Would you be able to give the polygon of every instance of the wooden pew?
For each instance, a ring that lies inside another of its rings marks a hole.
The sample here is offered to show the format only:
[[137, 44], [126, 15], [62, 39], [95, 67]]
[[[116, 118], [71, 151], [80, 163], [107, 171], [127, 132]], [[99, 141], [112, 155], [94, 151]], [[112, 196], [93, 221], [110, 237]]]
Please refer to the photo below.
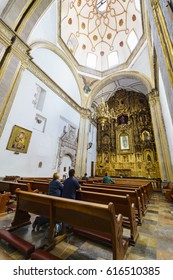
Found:
[[133, 186], [135, 187], [123, 185], [109, 184], [100, 183], [100, 184], [93, 183], [92, 185], [90, 184], [84, 183], [83, 186], [87, 186], [93, 188], [91, 187], [107, 188], [112, 189], [129, 190], [136, 190], [138, 195], [140, 198], [142, 210], [142, 214], [145, 215], [147, 208], [147, 203], [146, 194], [143, 188], [144, 187], [138, 186]]
[[[39, 189], [37, 190], [41, 193], [45, 193], [46, 194], [48, 193], [49, 183], [47, 182], [30, 181], [23, 180], [23, 183], [30, 183], [31, 189], [34, 190]], [[140, 197], [141, 203], [140, 201], [141, 206], [140, 206], [142, 210], [142, 215], [145, 215], [146, 209], [146, 203], [144, 199], [144, 195], [142, 193], [142, 188], [136, 187], [137, 192], [139, 197]], [[87, 185], [89, 187], [90, 185], [92, 188], [94, 184], [94, 187], [96, 183], [88, 184], [88, 181], [87, 183], [83, 183], [83, 185]], [[108, 187], [108, 185], [106, 184], [102, 184], [104, 188]], [[135, 202], [135, 206], [138, 210], [139, 208], [139, 206], [137, 207]], [[131, 190], [131, 187], [129, 187], [129, 190]], [[128, 188], [123, 187], [126, 189]], [[18, 181], [21, 182], [21, 181], [22, 180]], [[139, 214], [140, 216], [140, 213]]]
[[23, 177], [18, 179], [21, 181], [23, 180], [26, 181], [49, 181], [53, 179], [50, 177]]
[[48, 217], [50, 221], [49, 242], [53, 242], [53, 231], [55, 223], [59, 220], [83, 231], [97, 240], [111, 243], [113, 254], [113, 259], [123, 259], [127, 250], [128, 245], [128, 241], [124, 240], [123, 236], [122, 215], [120, 214], [116, 218], [114, 204], [112, 203], [105, 205], [75, 200], [56, 197], [47, 195], [28, 192], [20, 191], [16, 191], [17, 201], [17, 206], [15, 216], [12, 225], [14, 227], [23, 225], [30, 221], [30, 215], [28, 212], [43, 216]]
[[141, 225], [142, 223], [142, 210], [140, 198], [139, 198], [136, 190], [127, 190], [115, 189], [103, 188], [95, 187], [97, 188], [86, 186], [81, 186], [81, 189], [84, 191], [90, 191], [100, 193], [109, 194], [125, 196], [128, 194], [130, 197], [131, 203], [134, 203], [135, 208], [136, 212], [136, 217], [138, 225]]
[[27, 190], [31, 187], [29, 185], [25, 183], [21, 183], [10, 181], [4, 181], [0, 180], [0, 192], [11, 192], [12, 195], [15, 194], [16, 189], [19, 188], [22, 190], [27, 191], [29, 191]]
[[153, 192], [153, 184], [156, 184], [156, 180], [152, 180], [136, 178], [134, 179], [126, 178], [122, 178], [124, 179], [117, 178], [115, 181], [116, 184], [121, 185], [138, 186], [143, 186], [145, 189], [147, 194], [147, 198], [148, 197], [150, 198]]
[[8, 204], [11, 194], [12, 193], [8, 192], [3, 194], [1, 192], [0, 195], [0, 214], [5, 213], [7, 212], [8, 208], [7, 204]]
[[166, 186], [163, 187], [162, 191], [166, 199], [170, 202], [172, 202], [173, 200], [173, 182], [169, 182]]
[[24, 184], [30, 184], [31, 189], [34, 191], [34, 190], [38, 190], [40, 193], [44, 193], [47, 194], [48, 192], [49, 184], [48, 180], [47, 183], [45, 180], [44, 182], [38, 181], [22, 180], [17, 181], [20, 183], [22, 182]]
[[131, 245], [134, 245], [137, 239], [139, 234], [138, 235], [137, 225], [136, 221], [134, 204], [130, 202], [130, 197], [129, 195], [123, 196], [107, 194], [96, 193], [87, 191], [80, 191], [82, 192], [77, 192], [77, 199], [79, 200], [104, 204], [109, 204], [107, 203], [112, 202], [114, 204], [116, 216], [120, 213], [123, 215], [123, 226], [126, 228], [130, 229], [130, 237], [129, 241]]
[[[110, 193], [119, 195], [123, 195], [126, 196], [126, 194], [129, 194], [131, 198], [131, 202], [134, 203], [136, 211], [136, 214], [138, 221], [139, 226], [141, 223], [142, 225], [142, 215], [144, 214], [144, 210], [143, 212], [142, 209], [140, 198], [138, 198], [138, 194], [136, 190], [124, 190], [123, 189], [121, 193], [120, 190], [121, 192], [121, 188], [118, 193], [114, 193], [115, 190], [112, 190], [112, 191], [105, 188], [104, 189], [102, 192], [103, 193]], [[49, 183], [47, 182], [48, 183], [29, 181], [22, 181], [27, 183], [30, 182], [31, 188], [33, 190], [38, 189], [38, 192], [47, 194], [48, 193]], [[92, 183], [91, 185], [85, 186], [81, 186], [83, 189], [83, 190], [92, 191], [93, 191], [93, 185]], [[102, 188], [97, 188], [96, 192], [100, 192], [100, 189]], [[85, 189], [83, 188], [85, 187], [88, 189]], [[92, 188], [92, 189], [89, 189], [89, 187]]]

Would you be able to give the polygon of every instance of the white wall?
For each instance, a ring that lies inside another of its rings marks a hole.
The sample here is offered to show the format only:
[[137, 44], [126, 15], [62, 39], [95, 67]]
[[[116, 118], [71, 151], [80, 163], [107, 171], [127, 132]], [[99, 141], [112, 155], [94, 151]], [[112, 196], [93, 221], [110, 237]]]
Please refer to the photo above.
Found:
[[159, 92], [160, 100], [162, 111], [164, 121], [167, 137], [170, 153], [172, 165], [173, 165], [173, 126], [171, 117], [169, 109], [168, 104], [164, 87], [162, 76], [160, 70], [159, 72]]
[[66, 64], [58, 55], [51, 51], [47, 49], [45, 49], [39, 48], [41, 49], [34, 50], [32, 53], [33, 61], [55, 81], [68, 95], [80, 105], [81, 105], [81, 101], [80, 92], [76, 81], [73, 74], [69, 68]]
[[148, 77], [150, 80], [151, 78], [151, 72], [149, 56], [148, 49], [148, 45], [145, 43], [144, 45], [137, 55], [134, 60], [131, 64], [129, 68], [135, 71], [142, 73]]
[[[51, 176], [54, 171], [55, 163], [54, 161], [56, 156], [57, 146], [62, 129], [60, 129], [62, 120], [61, 120], [60, 116], [65, 116], [66, 119], [71, 120], [75, 123], [76, 127], [79, 127], [80, 115], [67, 104], [32, 74], [28, 71], [25, 71], [23, 75], [13, 104], [2, 136], [0, 139], [0, 177], [4, 177], [6, 175], [32, 176]], [[32, 131], [32, 134], [27, 154], [21, 153], [17, 155], [12, 151], [6, 149], [13, 125], [17, 125]], [[46, 96], [44, 106], [42, 112], [37, 110], [32, 102], [35, 94], [37, 85], [41, 86], [46, 92]], [[44, 133], [34, 129], [35, 117], [36, 112], [47, 119], [45, 131]], [[42, 168], [38, 168], [38, 162], [42, 162]]]

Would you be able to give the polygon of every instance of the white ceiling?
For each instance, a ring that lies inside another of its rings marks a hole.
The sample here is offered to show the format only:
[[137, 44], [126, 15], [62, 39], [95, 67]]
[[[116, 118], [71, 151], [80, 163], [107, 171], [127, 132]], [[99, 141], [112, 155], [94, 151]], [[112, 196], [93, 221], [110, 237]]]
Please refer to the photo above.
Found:
[[140, 7], [140, 0], [88, 0], [84, 1], [78, 0], [61, 0], [60, 11], [60, 22], [59, 29], [60, 39], [65, 52], [73, 56], [79, 65], [86, 67], [87, 72], [87, 66], [91, 67], [88, 63], [88, 56], [92, 55], [91, 60], [92, 63], [96, 58], [96, 63], [94, 69], [102, 72], [114, 67], [117, 66], [116, 58], [118, 61], [118, 66], [126, 62], [131, 54], [135, 45], [137, 46], [135, 40], [139, 41], [143, 34], [143, 30], [142, 17]]

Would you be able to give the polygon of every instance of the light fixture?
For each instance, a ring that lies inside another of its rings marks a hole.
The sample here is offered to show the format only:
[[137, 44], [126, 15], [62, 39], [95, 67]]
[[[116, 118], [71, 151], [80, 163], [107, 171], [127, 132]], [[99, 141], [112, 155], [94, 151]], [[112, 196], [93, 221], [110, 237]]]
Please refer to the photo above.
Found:
[[42, 119], [41, 119], [37, 116], [36, 115], [35, 119], [38, 124], [42, 123]]
[[111, 116], [109, 112], [108, 106], [105, 102], [103, 97], [102, 96], [101, 102], [98, 106], [95, 111], [95, 116], [98, 123], [99, 124], [101, 125], [101, 129], [104, 130], [105, 123], [110, 120], [110, 116]]
[[87, 146], [87, 150], [91, 148], [93, 144], [92, 142], [89, 142]]

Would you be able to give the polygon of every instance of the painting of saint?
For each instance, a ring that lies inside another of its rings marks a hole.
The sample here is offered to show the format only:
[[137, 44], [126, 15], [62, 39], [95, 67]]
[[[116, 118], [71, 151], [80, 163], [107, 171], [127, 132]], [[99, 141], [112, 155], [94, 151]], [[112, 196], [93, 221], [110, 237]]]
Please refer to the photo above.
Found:
[[28, 146], [30, 141], [31, 135], [32, 132], [21, 127], [15, 125], [12, 130], [9, 141], [7, 147], [8, 150], [11, 150], [16, 152], [25, 153], [27, 152]]
[[120, 146], [122, 150], [129, 149], [129, 146], [128, 135], [122, 135], [124, 136], [120, 136]]

